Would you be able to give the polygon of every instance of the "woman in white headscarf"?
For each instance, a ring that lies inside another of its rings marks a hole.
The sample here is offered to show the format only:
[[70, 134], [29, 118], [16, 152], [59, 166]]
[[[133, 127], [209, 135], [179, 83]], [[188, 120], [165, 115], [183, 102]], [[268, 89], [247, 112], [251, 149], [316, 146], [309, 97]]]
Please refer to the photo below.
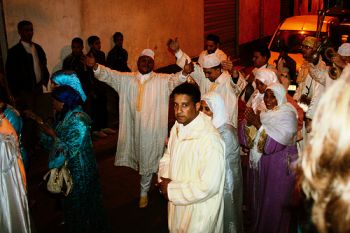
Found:
[[249, 99], [247, 103], [247, 107], [251, 107], [255, 113], [266, 111], [266, 107], [263, 100], [264, 96], [264, 93], [267, 87], [268, 86], [274, 83], [279, 83], [278, 78], [275, 72], [270, 69], [266, 68], [261, 68], [254, 72], [255, 78], [255, 82], [256, 88], [250, 99]]
[[225, 159], [226, 163], [225, 170], [224, 199], [224, 232], [227, 233], [243, 233], [242, 208], [242, 175], [240, 155], [239, 144], [238, 145], [237, 133], [233, 126], [226, 123], [228, 118], [223, 99], [220, 95], [214, 92], [207, 92], [202, 98], [201, 102], [202, 112], [211, 117], [213, 125], [217, 128], [221, 136], [225, 143]]
[[[258, 130], [258, 132], [253, 140], [253, 145], [250, 151], [250, 167], [258, 171], [258, 180], [255, 180], [257, 190], [252, 190], [257, 193], [255, 202], [257, 206], [253, 232], [260, 233], [266, 232], [273, 233], [277, 233], [281, 232], [288, 233], [290, 228], [291, 220], [291, 197], [295, 181], [295, 177], [292, 169], [292, 165], [297, 158], [297, 151], [295, 139], [297, 130], [297, 122], [295, 112], [293, 108], [286, 100], [286, 89], [280, 84], [276, 83], [267, 87], [265, 92], [264, 99], [267, 111], [260, 114], [252, 114], [247, 117], [247, 123], [255, 126]], [[240, 137], [246, 137], [246, 135], [242, 135], [240, 131]]]

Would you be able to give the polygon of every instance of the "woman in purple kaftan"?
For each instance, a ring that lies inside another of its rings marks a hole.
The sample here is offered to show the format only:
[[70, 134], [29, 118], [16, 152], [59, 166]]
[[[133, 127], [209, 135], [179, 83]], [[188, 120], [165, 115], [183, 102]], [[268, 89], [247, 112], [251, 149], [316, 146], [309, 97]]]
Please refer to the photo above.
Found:
[[[288, 104], [285, 97], [286, 92], [281, 84], [273, 84], [267, 87], [264, 97], [264, 101], [268, 111], [257, 115], [252, 112], [248, 113], [246, 119], [239, 127], [240, 142], [246, 147], [250, 148], [250, 167], [248, 170], [248, 203], [250, 207], [247, 211], [253, 211], [253, 213], [249, 213], [251, 218], [251, 232], [260, 233], [286, 233], [290, 232], [292, 195], [295, 181], [295, 176], [292, 170], [293, 164], [297, 158], [297, 150], [295, 142], [295, 137], [297, 129], [297, 124], [296, 115], [293, 107]], [[253, 125], [258, 130], [255, 132], [247, 128], [247, 125]]]

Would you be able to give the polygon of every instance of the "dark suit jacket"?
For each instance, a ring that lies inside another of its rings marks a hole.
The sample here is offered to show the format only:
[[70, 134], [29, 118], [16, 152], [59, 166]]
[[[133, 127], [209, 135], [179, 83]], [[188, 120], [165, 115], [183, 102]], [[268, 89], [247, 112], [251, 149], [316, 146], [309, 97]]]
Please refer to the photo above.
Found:
[[[6, 65], [6, 75], [8, 82], [9, 87], [11, 91], [14, 95], [21, 91], [30, 91], [34, 90], [37, 85], [36, 80], [34, 69], [33, 58], [31, 54], [27, 53], [24, 47], [20, 41], [19, 43], [14, 46], [8, 50]], [[47, 85], [49, 80], [49, 73], [47, 67], [47, 61], [45, 53], [41, 46], [35, 43], [34, 44], [37, 52], [41, 70], [41, 83], [39, 84]]]

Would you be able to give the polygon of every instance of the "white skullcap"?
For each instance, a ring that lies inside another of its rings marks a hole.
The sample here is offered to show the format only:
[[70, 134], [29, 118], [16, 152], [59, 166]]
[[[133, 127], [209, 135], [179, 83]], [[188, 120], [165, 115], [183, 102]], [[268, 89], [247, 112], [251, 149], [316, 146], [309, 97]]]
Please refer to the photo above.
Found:
[[350, 56], [350, 43], [343, 43], [338, 49], [338, 54], [342, 56]]
[[141, 52], [140, 57], [142, 56], [146, 56], [151, 57], [154, 61], [154, 56], [155, 54], [153, 50], [149, 49], [145, 49]]
[[276, 73], [270, 69], [266, 68], [261, 68], [257, 70], [256, 70], [254, 74], [255, 75], [255, 79], [257, 79], [263, 83], [268, 86], [274, 83], [278, 83], [278, 79]]
[[205, 56], [204, 55], [203, 62], [203, 68], [210, 68], [215, 67], [220, 65], [221, 63], [219, 59], [216, 55], [215, 53], [211, 53], [213, 54], [209, 54]]

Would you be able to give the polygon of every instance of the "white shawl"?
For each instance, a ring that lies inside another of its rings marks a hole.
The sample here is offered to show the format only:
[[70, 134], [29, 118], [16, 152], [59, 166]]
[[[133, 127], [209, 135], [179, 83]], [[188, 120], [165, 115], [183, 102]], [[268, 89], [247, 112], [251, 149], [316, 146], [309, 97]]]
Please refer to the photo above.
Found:
[[263, 130], [265, 130], [266, 134], [273, 139], [279, 143], [283, 145], [292, 145], [295, 143], [297, 128], [297, 121], [295, 113], [292, 106], [287, 103], [286, 98], [286, 90], [282, 85], [278, 83], [274, 83], [266, 88], [272, 90], [277, 100], [278, 105], [275, 109], [269, 110], [260, 114], [261, 126], [254, 140], [254, 144], [250, 154], [250, 166], [256, 169], [259, 161], [263, 153], [259, 151], [257, 147], [260, 139], [260, 135]]

